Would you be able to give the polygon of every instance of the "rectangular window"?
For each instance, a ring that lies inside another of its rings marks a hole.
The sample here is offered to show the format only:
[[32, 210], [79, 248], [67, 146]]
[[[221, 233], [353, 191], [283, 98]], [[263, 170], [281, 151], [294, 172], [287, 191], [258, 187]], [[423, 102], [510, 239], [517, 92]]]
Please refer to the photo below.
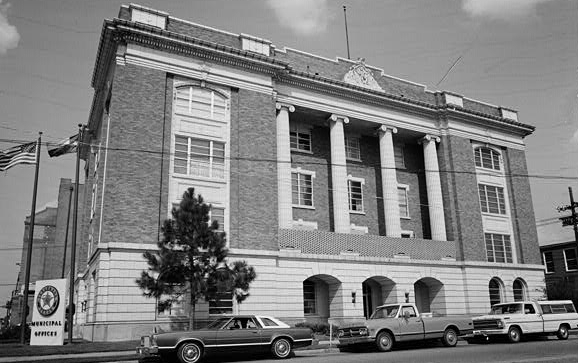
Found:
[[478, 184], [480, 203], [482, 212], [495, 214], [499, 214], [506, 215], [506, 208], [504, 194], [504, 189], [501, 187], [494, 186], [482, 184]]
[[219, 232], [224, 232], [225, 220], [225, 210], [223, 207], [219, 207], [211, 206], [211, 209], [209, 213], [209, 217], [212, 224], [212, 221], [217, 221], [219, 226], [217, 230]]
[[404, 146], [402, 145], [394, 145], [394, 154], [395, 164], [396, 168], [405, 168], [404, 148]]
[[485, 233], [485, 241], [487, 254], [487, 258], [488, 262], [509, 263], [513, 263], [512, 255], [512, 251], [510, 237], [509, 235], [495, 234], [489, 233]]
[[361, 161], [360, 150], [360, 139], [357, 137], [350, 137], [346, 136], [345, 139], [345, 146], [346, 158], [349, 159]]
[[500, 157], [499, 153], [489, 148], [483, 147], [479, 147], [474, 150], [475, 158], [475, 165], [479, 167], [496, 170], [500, 170]]
[[350, 212], [364, 212], [363, 201], [363, 185], [362, 181], [353, 180], [349, 179], [348, 182], [349, 207]]
[[305, 127], [299, 123], [290, 123], [290, 148], [291, 150], [312, 152], [311, 143], [311, 132], [309, 128]]
[[398, 186], [397, 191], [398, 189], [398, 200], [400, 211], [400, 217], [403, 218], [409, 218], [408, 193], [408, 187], [406, 186]]
[[217, 292], [215, 298], [209, 300], [209, 315], [228, 314], [233, 314], [233, 295], [231, 291], [227, 292]]
[[292, 172], [292, 202], [294, 206], [303, 206], [312, 207], [313, 205], [313, 201], [312, 176], [313, 175], [299, 172]]
[[555, 268], [553, 256], [553, 252], [552, 251], [548, 251], [543, 253], [543, 262], [546, 268], [546, 273], [553, 273], [555, 272]]
[[193, 138], [181, 136], [175, 136], [174, 173], [211, 178], [224, 179], [225, 163], [225, 144], [221, 142]]
[[303, 289], [304, 311], [304, 315], [311, 315], [316, 314], [316, 302], [315, 283], [310, 281], [303, 281]]
[[568, 249], [564, 249], [564, 255], [566, 267], [566, 271], [574, 271], [578, 270], [578, 265], [576, 249], [575, 248], [572, 248]]

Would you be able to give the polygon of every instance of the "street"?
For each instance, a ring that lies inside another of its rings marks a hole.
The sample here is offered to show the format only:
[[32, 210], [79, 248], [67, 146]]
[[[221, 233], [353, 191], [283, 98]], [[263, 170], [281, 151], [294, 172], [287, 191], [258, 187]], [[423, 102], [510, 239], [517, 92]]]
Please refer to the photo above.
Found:
[[[578, 336], [574, 335], [566, 341], [560, 341], [554, 338], [526, 341], [516, 344], [503, 343], [481, 344], [468, 344], [461, 340], [456, 348], [446, 348], [437, 343], [433, 342], [426, 345], [405, 345], [386, 353], [375, 352], [349, 353], [309, 351], [297, 351], [294, 357], [288, 361], [292, 363], [304, 363], [325, 362], [340, 363], [361, 362], [374, 363], [387, 361], [389, 363], [413, 362], [428, 363], [484, 363], [488, 362], [497, 363], [536, 363], [540, 362], [557, 363], [576, 363], [578, 359]], [[208, 362], [234, 362], [241, 363], [248, 362], [271, 363], [280, 361], [267, 357], [258, 357], [247, 355], [235, 359], [222, 357], [206, 360]], [[129, 363], [137, 363], [136, 360]]]

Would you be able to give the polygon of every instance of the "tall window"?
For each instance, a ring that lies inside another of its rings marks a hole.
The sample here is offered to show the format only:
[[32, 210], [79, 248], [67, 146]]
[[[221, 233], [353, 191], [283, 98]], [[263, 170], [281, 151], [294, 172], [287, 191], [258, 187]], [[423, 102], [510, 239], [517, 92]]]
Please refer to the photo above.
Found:
[[409, 214], [408, 195], [408, 187], [406, 186], [398, 186], [397, 191], [398, 189], [398, 200], [400, 211], [400, 217], [403, 218], [410, 218]]
[[193, 138], [175, 135], [174, 173], [211, 178], [224, 179], [225, 161], [225, 144], [221, 142]]
[[345, 139], [345, 146], [346, 158], [348, 159], [357, 160], [361, 160], [360, 151], [360, 139], [357, 137], [346, 136]]
[[316, 314], [316, 302], [315, 283], [307, 280], [303, 282], [303, 289], [304, 311], [304, 315], [311, 315]]
[[311, 129], [302, 124], [297, 122], [290, 124], [290, 150], [305, 151], [310, 152], [312, 151], [311, 144]]
[[513, 262], [512, 255], [512, 251], [510, 237], [509, 235], [496, 234], [490, 233], [485, 233], [485, 242], [486, 246], [487, 258], [488, 262], [511, 263]]
[[569, 249], [565, 249], [564, 252], [565, 263], [566, 267], [566, 271], [574, 271], [578, 270], [578, 265], [576, 249], [575, 248], [571, 248]]
[[212, 221], [217, 221], [219, 226], [217, 230], [218, 232], [222, 232], [224, 231], [225, 219], [225, 210], [223, 207], [219, 207], [211, 206], [211, 209], [209, 213], [209, 218], [212, 224]]
[[396, 168], [405, 168], [404, 145], [394, 145], [394, 156], [395, 164]]
[[482, 184], [478, 184], [480, 203], [482, 212], [489, 213], [506, 215], [506, 208], [504, 194], [504, 189], [501, 187], [494, 186]]
[[494, 278], [490, 280], [489, 285], [489, 289], [490, 305], [492, 306], [494, 305], [502, 302], [502, 292], [501, 285], [500, 281], [495, 278]]
[[519, 279], [516, 279], [513, 284], [513, 287], [514, 301], [524, 301], [526, 298], [526, 292], [525, 285], [523, 281]]
[[208, 88], [195, 87], [191, 86], [184, 87], [179, 87], [176, 93], [175, 108], [175, 112], [180, 115], [190, 116], [201, 119], [225, 122], [226, 120], [226, 111], [227, 107], [226, 102], [226, 98], [219, 93]]
[[553, 252], [552, 251], [548, 251], [543, 253], [543, 261], [546, 268], [546, 273], [553, 273], [555, 272], [555, 268], [553, 256]]
[[292, 201], [293, 205], [298, 206], [313, 207], [313, 198], [312, 179], [313, 175], [311, 174], [299, 172], [292, 172]]
[[363, 199], [363, 187], [362, 181], [355, 180], [349, 179], [348, 182], [349, 207], [349, 210], [353, 212], [364, 212]]
[[500, 170], [500, 154], [494, 150], [490, 148], [484, 147], [479, 147], [474, 150], [475, 164], [476, 166], [488, 169]]
[[209, 300], [209, 315], [226, 314], [233, 314], [233, 295], [231, 291], [225, 292], [216, 292], [215, 297]]

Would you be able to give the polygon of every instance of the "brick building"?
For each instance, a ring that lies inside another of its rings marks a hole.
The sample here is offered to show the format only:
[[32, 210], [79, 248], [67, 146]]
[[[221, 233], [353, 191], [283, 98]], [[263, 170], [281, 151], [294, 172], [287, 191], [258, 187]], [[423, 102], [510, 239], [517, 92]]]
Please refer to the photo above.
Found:
[[[78, 300], [83, 309], [76, 315], [78, 334], [93, 341], [132, 338], [150, 330], [152, 325], [167, 325], [178, 319], [179, 309], [160, 315], [154, 300], [145, 298], [134, 281], [147, 266], [141, 253], [156, 249], [161, 224], [187, 187], [194, 187], [212, 206], [212, 218], [220, 221], [227, 235], [231, 259], [245, 259], [259, 273], [246, 302], [228, 307], [230, 312], [272, 314], [290, 322], [317, 320], [339, 323], [365, 316], [378, 304], [409, 299], [426, 312], [460, 314], [486, 312], [493, 302], [535, 297], [544, 279], [537, 239], [523, 141], [535, 128], [518, 121], [517, 112], [444, 91], [430, 91], [424, 86], [390, 76], [361, 60], [330, 59], [292, 49], [276, 47], [270, 41], [244, 34], [235, 34], [182, 20], [160, 11], [133, 5], [121, 7], [118, 18], [104, 21], [92, 82], [95, 91], [84, 152], [87, 165], [85, 220], [82, 241], [87, 263], [78, 284]], [[215, 312], [209, 302], [200, 307], [200, 317], [208, 318]]]

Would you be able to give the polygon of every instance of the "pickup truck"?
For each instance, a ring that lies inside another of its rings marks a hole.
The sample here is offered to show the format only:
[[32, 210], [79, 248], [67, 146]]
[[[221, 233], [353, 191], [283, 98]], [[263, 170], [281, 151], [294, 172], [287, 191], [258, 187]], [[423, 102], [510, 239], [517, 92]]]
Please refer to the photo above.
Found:
[[489, 314], [473, 318], [474, 330], [471, 336], [465, 337], [468, 342], [488, 341], [492, 337], [500, 337], [505, 338], [512, 343], [520, 342], [523, 334], [544, 335], [555, 335], [561, 340], [568, 339], [569, 330], [578, 328], [578, 314], [571, 300], [561, 300], [559, 301], [524, 301], [509, 303], [502, 303], [493, 305]]
[[456, 346], [459, 336], [472, 333], [473, 329], [472, 318], [463, 316], [454, 316], [434, 317], [430, 314], [419, 314], [417, 307], [409, 302], [400, 304], [389, 304], [378, 307], [370, 318], [361, 323], [341, 327], [338, 331], [339, 344], [338, 346], [341, 351], [347, 351], [362, 345], [375, 345], [379, 351], [385, 352], [391, 350], [395, 343], [399, 342], [440, 339], [445, 346], [450, 347]]

